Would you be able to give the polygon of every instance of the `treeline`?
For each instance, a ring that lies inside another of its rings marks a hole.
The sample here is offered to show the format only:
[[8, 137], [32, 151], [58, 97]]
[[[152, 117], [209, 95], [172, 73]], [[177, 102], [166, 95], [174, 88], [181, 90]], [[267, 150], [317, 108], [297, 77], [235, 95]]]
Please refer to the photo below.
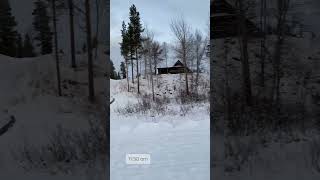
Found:
[[[160, 63], [165, 63], [168, 68], [168, 63], [170, 51], [172, 50], [175, 58], [182, 61], [185, 66], [184, 72], [186, 81], [185, 92], [188, 96], [190, 93], [190, 89], [195, 90], [199, 83], [199, 75], [201, 72], [201, 65], [206, 56], [205, 56], [208, 44], [208, 37], [209, 33], [204, 36], [201, 31], [197, 29], [193, 32], [191, 27], [183, 18], [174, 20], [170, 24], [171, 29], [175, 36], [176, 44], [170, 45], [165, 42], [159, 42], [155, 40], [153, 31], [146, 26], [141, 25], [140, 14], [135, 5], [132, 5], [129, 10], [129, 22], [127, 23], [123, 21], [121, 30], [122, 40], [120, 44], [121, 50], [121, 54], [125, 61], [120, 64], [120, 73], [122, 77], [127, 79], [127, 88], [130, 92], [130, 80], [132, 84], [137, 84], [137, 93], [140, 94], [140, 77], [142, 77], [150, 82], [153, 94], [153, 100], [154, 98], [154, 87], [158, 82], [157, 69]], [[192, 69], [194, 73], [190, 73], [192, 78], [188, 78], [190, 72], [186, 69]], [[190, 79], [191, 79], [191, 89], [189, 84]]]

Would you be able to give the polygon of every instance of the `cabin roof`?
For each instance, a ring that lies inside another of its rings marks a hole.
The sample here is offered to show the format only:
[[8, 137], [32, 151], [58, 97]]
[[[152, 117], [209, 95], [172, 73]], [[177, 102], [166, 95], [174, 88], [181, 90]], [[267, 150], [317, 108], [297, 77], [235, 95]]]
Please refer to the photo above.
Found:
[[174, 65], [174, 67], [183, 67], [184, 65], [179, 59]]

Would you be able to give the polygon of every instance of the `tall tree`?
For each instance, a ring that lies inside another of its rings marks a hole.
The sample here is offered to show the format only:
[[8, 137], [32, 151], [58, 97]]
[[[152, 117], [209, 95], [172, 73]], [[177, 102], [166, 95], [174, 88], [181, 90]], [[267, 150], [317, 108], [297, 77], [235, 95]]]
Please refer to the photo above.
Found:
[[273, 95], [273, 100], [275, 100], [276, 108], [277, 106], [278, 111], [280, 111], [280, 82], [282, 74], [281, 71], [282, 62], [283, 50], [283, 46], [285, 41], [285, 37], [288, 14], [289, 9], [291, 4], [291, 0], [279, 0], [277, 1], [276, 10], [276, 40], [274, 53], [273, 64]]
[[23, 57], [33, 57], [35, 56], [33, 44], [32, 45], [31, 39], [29, 35], [30, 34], [25, 34], [23, 45], [23, 53], [22, 51]]
[[184, 68], [186, 87], [186, 94], [189, 95], [188, 75], [187, 66], [188, 66], [187, 61], [192, 48], [192, 39], [191, 28], [183, 18], [179, 19], [177, 19], [172, 21], [171, 25], [171, 29], [175, 36], [177, 40], [177, 46], [175, 50], [178, 58], [182, 59], [182, 60], [184, 64]]
[[240, 49], [241, 59], [242, 73], [242, 77], [243, 85], [242, 83], [244, 98], [245, 96], [245, 101], [248, 106], [252, 106], [252, 92], [251, 85], [250, 68], [248, 50], [248, 36], [247, 31], [248, 33], [247, 27], [246, 14], [246, 10], [249, 8], [245, 6], [243, 0], [237, 0], [238, 19], [239, 29], [239, 39]]
[[71, 54], [71, 66], [72, 68], [76, 68], [76, 64], [75, 47], [75, 39], [74, 22], [74, 7], [73, 0], [68, 0], [69, 16], [70, 32], [70, 38]]
[[[131, 55], [132, 53], [135, 57], [136, 62], [137, 82], [137, 86], [138, 94], [140, 94], [140, 85], [139, 78], [140, 80], [139, 67], [139, 54], [140, 54], [139, 50], [141, 47], [142, 43], [142, 39], [141, 34], [144, 30], [142, 27], [141, 21], [140, 18], [140, 14], [137, 10], [135, 5], [133, 4], [130, 8], [129, 18], [130, 20], [128, 29], [128, 33], [130, 41], [131, 49]], [[132, 58], [134, 56], [131, 56], [131, 60]]]
[[154, 36], [153, 32], [151, 31], [146, 27], [145, 31], [144, 46], [144, 51], [147, 62], [148, 60], [147, 64], [149, 65], [149, 74], [151, 83], [152, 97], [153, 101], [155, 101], [154, 83], [153, 78], [152, 62], [154, 58], [152, 54], [152, 47]]
[[260, 9], [260, 28], [263, 34], [263, 36], [261, 40], [260, 51], [261, 64], [260, 67], [260, 83], [262, 88], [264, 88], [265, 84], [265, 67], [266, 49], [266, 39], [267, 21], [267, 0], [261, 0]]
[[38, 0], [34, 2], [35, 8], [32, 13], [34, 17], [33, 22], [33, 26], [36, 33], [35, 39], [40, 43], [36, 44], [41, 48], [41, 54], [43, 55], [52, 53], [52, 36], [53, 34], [50, 28], [50, 18], [48, 14], [48, 4], [41, 0]]
[[89, 100], [92, 102], [94, 102], [94, 84], [93, 69], [92, 52], [92, 41], [91, 28], [91, 24], [90, 7], [90, 2], [89, 0], [85, 0], [85, 6], [86, 24], [87, 44], [88, 50], [87, 48], [88, 60], [88, 78], [89, 84], [88, 82], [89, 96]]
[[9, 0], [0, 0], [0, 54], [4, 54], [5, 55], [14, 57], [16, 54], [16, 41], [17, 33], [15, 29], [17, 24], [14, 17], [11, 13], [11, 8], [9, 2]]
[[56, 64], [57, 78], [58, 94], [60, 96], [62, 96], [61, 87], [61, 83], [60, 70], [60, 66], [58, 50], [58, 44], [57, 29], [57, 25], [56, 8], [56, 0], [51, 0], [52, 6], [52, 14], [53, 20], [54, 34], [55, 54]]

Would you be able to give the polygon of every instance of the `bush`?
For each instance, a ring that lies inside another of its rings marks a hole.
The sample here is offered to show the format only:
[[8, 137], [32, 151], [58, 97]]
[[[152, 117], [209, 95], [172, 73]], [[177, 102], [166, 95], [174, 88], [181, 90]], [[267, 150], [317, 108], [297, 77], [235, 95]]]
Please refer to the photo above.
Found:
[[165, 97], [159, 98], [155, 98], [155, 100], [153, 103], [152, 98], [150, 95], [144, 95], [138, 97], [138, 103], [132, 104], [127, 104], [125, 107], [117, 109], [117, 112], [121, 114], [131, 114], [135, 113], [146, 114], [150, 113], [151, 114], [164, 114], [167, 110], [166, 104], [170, 103], [170, 99], [164, 96]]
[[190, 105], [180, 105], [180, 114], [181, 116], [185, 116], [192, 108], [192, 106]]
[[195, 92], [189, 92], [189, 95], [187, 95], [186, 91], [180, 91], [180, 92], [176, 97], [176, 102], [180, 104], [186, 104], [197, 103], [202, 102], [209, 101], [209, 99], [208, 95], [204, 94], [202, 94]]

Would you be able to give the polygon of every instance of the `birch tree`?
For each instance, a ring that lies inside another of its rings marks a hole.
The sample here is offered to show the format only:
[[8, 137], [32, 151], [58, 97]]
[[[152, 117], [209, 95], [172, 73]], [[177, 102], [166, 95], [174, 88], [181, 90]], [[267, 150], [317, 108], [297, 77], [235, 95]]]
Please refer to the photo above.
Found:
[[192, 48], [192, 43], [191, 45], [192, 37], [191, 28], [183, 18], [179, 18], [181, 19], [176, 19], [172, 21], [170, 26], [173, 33], [177, 41], [177, 45], [175, 49], [176, 54], [178, 58], [179, 58], [183, 61], [184, 65], [185, 81], [185, 86], [186, 94], [189, 95], [188, 74], [187, 67], [188, 69], [187, 59], [188, 61], [189, 53], [191, 52]]

